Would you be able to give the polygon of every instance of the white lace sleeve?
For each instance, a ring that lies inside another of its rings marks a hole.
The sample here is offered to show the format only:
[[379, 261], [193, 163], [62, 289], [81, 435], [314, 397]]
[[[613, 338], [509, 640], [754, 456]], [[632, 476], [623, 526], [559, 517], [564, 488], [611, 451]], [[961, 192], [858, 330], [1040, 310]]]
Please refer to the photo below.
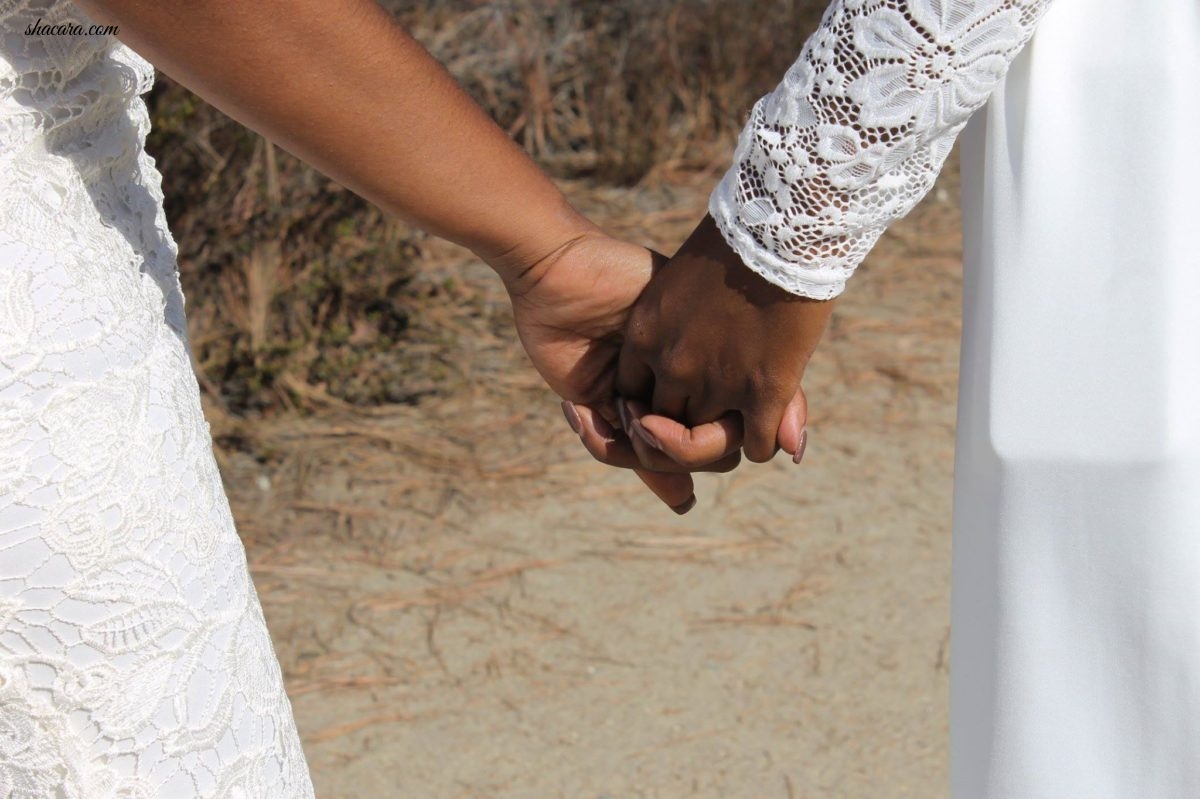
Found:
[[835, 0], [779, 86], [756, 104], [738, 142], [734, 163], [710, 198], [709, 210], [727, 242], [751, 269], [791, 293], [826, 300], [841, 293], [847, 279], [891, 222], [907, 214], [930, 189], [954, 141], [972, 113], [984, 104], [1030, 36], [1051, 0]]

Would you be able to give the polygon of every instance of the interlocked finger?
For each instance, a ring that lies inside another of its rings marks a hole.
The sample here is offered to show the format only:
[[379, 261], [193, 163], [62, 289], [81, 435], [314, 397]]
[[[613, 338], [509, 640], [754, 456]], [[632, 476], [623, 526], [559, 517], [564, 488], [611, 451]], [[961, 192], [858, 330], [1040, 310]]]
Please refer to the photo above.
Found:
[[635, 433], [633, 437], [628, 436], [621, 430], [612, 428], [593, 410], [586, 405], [574, 405], [581, 419], [580, 437], [586, 449], [600, 462], [617, 467], [676, 475], [685, 475], [694, 471], [727, 472], [736, 467], [740, 461], [740, 445], [727, 452], [722, 452], [693, 466], [681, 464], [666, 453], [656, 450], [650, 446]]
[[743, 434], [740, 414], [728, 413], [712, 422], [689, 427], [670, 417], [648, 413], [645, 405], [637, 400], [626, 400], [625, 404], [630, 421], [634, 449], [644, 463], [665, 455], [672, 463], [689, 471], [728, 471], [740, 462]]

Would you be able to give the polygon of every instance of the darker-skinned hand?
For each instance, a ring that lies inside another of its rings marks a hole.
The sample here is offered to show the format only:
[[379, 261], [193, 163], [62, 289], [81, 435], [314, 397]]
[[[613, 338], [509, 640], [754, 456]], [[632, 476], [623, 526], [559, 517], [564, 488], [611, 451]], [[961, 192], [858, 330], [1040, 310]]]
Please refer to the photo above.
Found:
[[[680, 430], [721, 420], [731, 437], [742, 434], [744, 452], [749, 461], [769, 461], [781, 448], [790, 453], [803, 452], [807, 407], [801, 384], [804, 371], [833, 311], [833, 300], [818, 301], [790, 293], [750, 270], [727, 244], [711, 217], [707, 215], [672, 259], [654, 274], [629, 315], [617, 370], [617, 394], [633, 402], [627, 426], [644, 463], [664, 452], [695, 469], [703, 459], [679, 450], [687, 443]], [[710, 445], [714, 456], [728, 451], [717, 442]]]

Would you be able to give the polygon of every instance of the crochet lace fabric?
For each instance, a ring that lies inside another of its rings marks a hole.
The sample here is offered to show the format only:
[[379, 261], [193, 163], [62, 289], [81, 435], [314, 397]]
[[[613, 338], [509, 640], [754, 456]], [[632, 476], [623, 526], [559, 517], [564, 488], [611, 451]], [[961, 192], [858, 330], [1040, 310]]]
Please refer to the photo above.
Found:
[[834, 298], [889, 224], [909, 212], [932, 186], [958, 134], [1003, 79], [1010, 64], [1031, 37], [1050, 0], [835, 0], [778, 87], [757, 103], [739, 139], [734, 163], [710, 198], [709, 210], [728, 243], [751, 269], [789, 292], [817, 299]]

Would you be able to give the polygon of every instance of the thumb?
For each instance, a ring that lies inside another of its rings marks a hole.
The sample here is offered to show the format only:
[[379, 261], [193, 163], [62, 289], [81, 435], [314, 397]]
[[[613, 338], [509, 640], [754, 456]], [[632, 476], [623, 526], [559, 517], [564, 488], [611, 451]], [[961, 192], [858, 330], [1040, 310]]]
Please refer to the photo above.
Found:
[[802, 387], [798, 389], [784, 410], [777, 436], [777, 443], [781, 449], [794, 455], [801, 444], [801, 435], [805, 431], [807, 420], [807, 401]]

